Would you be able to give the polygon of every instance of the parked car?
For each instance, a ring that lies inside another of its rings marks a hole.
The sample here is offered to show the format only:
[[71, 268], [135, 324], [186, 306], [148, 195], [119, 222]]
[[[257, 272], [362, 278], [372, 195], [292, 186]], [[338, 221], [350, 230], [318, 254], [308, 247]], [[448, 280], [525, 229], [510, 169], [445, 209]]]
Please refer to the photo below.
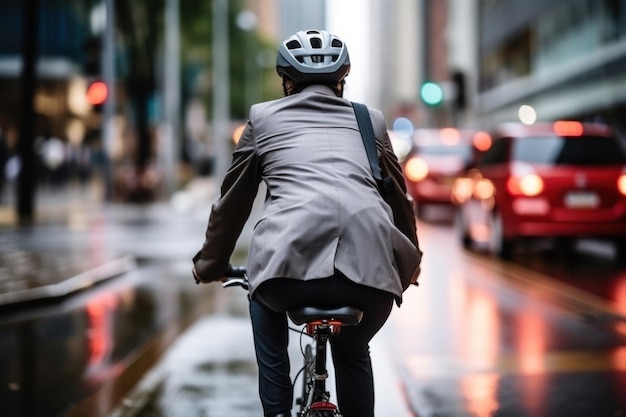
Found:
[[466, 247], [482, 241], [495, 254], [504, 259], [511, 257], [519, 240], [525, 238], [557, 238], [568, 243], [578, 238], [598, 238], [607, 239], [615, 243], [618, 259], [626, 257], [626, 153], [621, 143], [608, 126], [599, 124], [586, 124], [575, 121], [558, 121], [553, 123], [542, 123], [529, 126], [521, 124], [505, 124], [492, 131], [493, 145], [465, 174], [456, 179], [453, 188], [453, 201], [458, 205], [457, 224], [462, 244]]
[[414, 199], [416, 206], [416, 213], [419, 218], [423, 218], [426, 207], [432, 205], [444, 205], [451, 206], [452, 185], [455, 179], [473, 157], [477, 151], [483, 151], [489, 148], [492, 143], [488, 133], [470, 130], [461, 130], [454, 128], [444, 128], [442, 129], [417, 129], [412, 136], [412, 148], [403, 162], [403, 169], [408, 192]]

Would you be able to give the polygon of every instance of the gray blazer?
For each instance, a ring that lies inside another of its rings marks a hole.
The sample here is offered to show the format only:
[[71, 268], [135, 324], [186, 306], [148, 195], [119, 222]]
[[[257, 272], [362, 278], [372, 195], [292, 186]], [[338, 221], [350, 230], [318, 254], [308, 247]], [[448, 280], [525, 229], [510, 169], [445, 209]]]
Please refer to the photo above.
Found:
[[[392, 293], [400, 304], [403, 292], [418, 275], [421, 255], [415, 234], [415, 221], [412, 217], [413, 232], [403, 233], [395, 226], [391, 208], [380, 195], [371, 171], [351, 104], [348, 100], [336, 96], [329, 87], [317, 85], [307, 87], [300, 93], [252, 106], [247, 125], [233, 154], [232, 164], [223, 181], [220, 198], [213, 206], [209, 219], [204, 245], [194, 259], [196, 270], [204, 283], [224, 278], [236, 242], [249, 215], [261, 180], [267, 185], [267, 193], [260, 218], [254, 227], [249, 250], [247, 267], [251, 296], [261, 283], [277, 277], [305, 280], [330, 277], [338, 270], [354, 282]], [[404, 186], [401, 170], [391, 148], [382, 112], [371, 109], [370, 113], [382, 157], [392, 159], [396, 178]], [[396, 262], [409, 263], [410, 276], [400, 277]]]

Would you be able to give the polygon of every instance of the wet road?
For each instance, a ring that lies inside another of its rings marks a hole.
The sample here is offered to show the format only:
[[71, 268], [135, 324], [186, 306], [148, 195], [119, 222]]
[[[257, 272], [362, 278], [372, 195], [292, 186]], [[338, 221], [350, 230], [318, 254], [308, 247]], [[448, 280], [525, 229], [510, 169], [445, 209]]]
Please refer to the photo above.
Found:
[[[102, 410], [110, 409], [158, 358], [181, 330], [200, 314], [206, 314], [214, 307], [204, 301], [215, 289], [196, 286], [190, 276], [190, 257], [202, 240], [202, 228], [206, 221], [204, 213], [193, 216], [174, 212], [167, 204], [144, 206], [71, 207], [63, 213], [53, 206], [54, 219], [47, 218], [37, 227], [22, 229], [5, 228], [0, 236], [0, 356], [4, 359], [0, 365], [0, 415], [11, 417], [52, 417], [66, 415], [98, 393], [105, 393], [92, 400]], [[102, 415], [92, 410], [85, 415]]]
[[[112, 279], [91, 290], [85, 291], [58, 302], [31, 305], [26, 309], [5, 311], [0, 320], [0, 353], [3, 359], [3, 365], [0, 369], [0, 378], [4, 383], [0, 394], [4, 416], [43, 416], [48, 417], [62, 415], [75, 403], [86, 397], [104, 382], [117, 378], [125, 369], [125, 365], [141, 347], [150, 341], [163, 326], [172, 324], [172, 319], [179, 316], [183, 318], [191, 307], [181, 303], [185, 292], [173, 284], [155, 276], [157, 272], [154, 267], [146, 267], [125, 273], [123, 277]], [[171, 266], [163, 265], [158, 273], [173, 272]]]
[[[405, 305], [394, 313], [392, 327], [401, 343], [398, 347], [398, 367], [408, 388], [411, 404], [420, 416], [611, 416], [626, 415], [626, 316], [619, 311], [626, 301], [622, 298], [608, 300], [570, 286], [583, 278], [587, 270], [570, 263], [570, 273], [562, 274], [563, 263], [555, 262], [551, 265], [530, 269], [545, 253], [541, 251], [520, 253], [517, 261], [524, 260], [526, 265], [501, 263], [483, 254], [461, 250], [451, 225], [423, 223], [419, 229], [425, 252], [422, 286], [409, 290]], [[560, 281], [547, 276], [550, 271], [561, 273]], [[577, 255], [582, 263], [589, 255]], [[604, 256], [599, 256], [598, 264], [605, 263]], [[613, 267], [606, 267], [604, 271], [614, 272]], [[607, 274], [613, 287], [613, 275]]]
[[[197, 249], [205, 223], [206, 207], [193, 214], [177, 215], [165, 206], [137, 208], [115, 208], [104, 216], [100, 212], [81, 217], [78, 225], [57, 224], [39, 228], [35, 233], [3, 233], [0, 248], [26, 246], [37, 252], [79, 260], [71, 265], [98, 265], [130, 255], [137, 264], [117, 278], [51, 303], [0, 314], [0, 353], [5, 359], [0, 367], [2, 415], [17, 417], [59, 416], [164, 417], [203, 415], [252, 417], [260, 415], [255, 383], [256, 377], [245, 298], [240, 292], [224, 291], [214, 286], [194, 286], [189, 279], [189, 255]], [[626, 416], [626, 335], [624, 273], [611, 262], [611, 253], [600, 244], [586, 243], [573, 255], [565, 256], [549, 248], [520, 251], [515, 263], [501, 263], [479, 252], [461, 250], [452, 227], [447, 223], [419, 223], [419, 234], [425, 254], [420, 288], [409, 288], [403, 307], [394, 309], [390, 321], [372, 345], [378, 396], [377, 415], [383, 417], [432, 416], [449, 417], [484, 416]], [[58, 262], [41, 261], [37, 272], [52, 264], [58, 272], [64, 269]], [[248, 229], [240, 241], [249, 239]], [[298, 355], [296, 340], [291, 348]]]

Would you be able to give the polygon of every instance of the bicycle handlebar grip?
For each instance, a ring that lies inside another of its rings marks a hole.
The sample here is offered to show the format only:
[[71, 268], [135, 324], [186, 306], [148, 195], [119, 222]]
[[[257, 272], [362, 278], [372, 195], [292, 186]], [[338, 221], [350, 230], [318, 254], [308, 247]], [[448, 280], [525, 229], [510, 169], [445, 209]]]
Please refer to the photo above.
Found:
[[228, 270], [227, 275], [229, 277], [244, 277], [246, 273], [246, 267], [242, 266], [230, 266]]

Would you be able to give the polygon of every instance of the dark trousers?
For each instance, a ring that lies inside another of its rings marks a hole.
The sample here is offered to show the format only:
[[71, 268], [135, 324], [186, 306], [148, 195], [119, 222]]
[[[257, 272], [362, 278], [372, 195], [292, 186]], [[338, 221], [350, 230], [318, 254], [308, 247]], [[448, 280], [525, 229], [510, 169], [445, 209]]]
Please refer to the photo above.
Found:
[[344, 417], [374, 417], [374, 390], [372, 369], [369, 348], [369, 342], [385, 323], [391, 311], [393, 303], [393, 294], [386, 292], [355, 284], [340, 274], [334, 277], [309, 281], [302, 281], [290, 279], [274, 279], [260, 285], [250, 303], [250, 309], [256, 354], [259, 371], [259, 391], [265, 417], [281, 413], [289, 413], [293, 402], [293, 392], [289, 373], [290, 369], [288, 353], [288, 322], [285, 312], [293, 308], [308, 305], [322, 307], [355, 306], [365, 311], [360, 325], [353, 327], [344, 327], [339, 334], [331, 337], [330, 341], [332, 357], [335, 371], [338, 407]]

